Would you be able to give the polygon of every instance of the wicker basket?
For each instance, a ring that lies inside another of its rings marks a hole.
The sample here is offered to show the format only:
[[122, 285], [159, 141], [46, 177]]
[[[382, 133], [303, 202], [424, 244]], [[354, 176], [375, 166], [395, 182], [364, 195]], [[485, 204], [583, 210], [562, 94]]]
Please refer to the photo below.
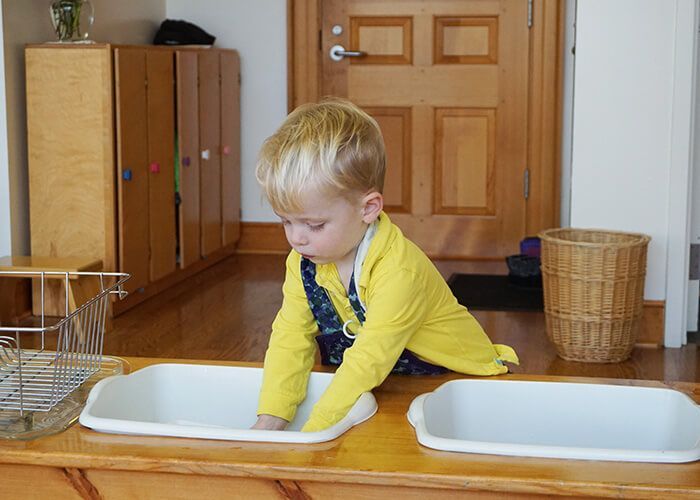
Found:
[[619, 362], [628, 358], [634, 345], [642, 311], [647, 249], [650, 239], [647, 235], [598, 230], [562, 228], [545, 230], [539, 235], [542, 241], [542, 270], [547, 333], [561, 357], [567, 360], [590, 362]]

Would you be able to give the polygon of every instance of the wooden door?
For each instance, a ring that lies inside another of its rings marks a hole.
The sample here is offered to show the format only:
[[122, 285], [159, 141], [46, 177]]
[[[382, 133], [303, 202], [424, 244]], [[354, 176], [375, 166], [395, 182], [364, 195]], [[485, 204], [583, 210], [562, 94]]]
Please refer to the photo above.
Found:
[[222, 215], [222, 242], [224, 246], [236, 243], [240, 236], [241, 185], [240, 160], [240, 65], [238, 52], [229, 50], [225, 50], [220, 52], [221, 94], [221, 193]]
[[[431, 256], [489, 259], [516, 253], [526, 227], [526, 202], [523, 188], [527, 157], [528, 87], [528, 2], [524, 0], [447, 0], [425, 1], [371, 0], [330, 0], [322, 3], [322, 94], [348, 97], [377, 119], [386, 140], [388, 165], [385, 186], [386, 209], [404, 232]], [[367, 55], [334, 61], [329, 54], [335, 44]]]
[[180, 267], [185, 268], [200, 260], [200, 188], [199, 147], [199, 107], [197, 81], [198, 76], [197, 53], [192, 51], [176, 51], [177, 127], [179, 167], [179, 192], [180, 196], [179, 215], [179, 233]]
[[118, 232], [119, 270], [130, 274], [131, 278], [125, 283], [125, 288], [130, 293], [149, 284], [149, 264], [149, 191], [147, 105], [146, 86], [146, 51], [142, 49], [124, 48], [116, 48], [114, 52], [117, 149]]
[[176, 265], [176, 228], [175, 205], [174, 151], [175, 117], [173, 52], [158, 50], [146, 50], [147, 89], [148, 137], [149, 203], [148, 216], [149, 222], [150, 262], [150, 281], [156, 281], [175, 271]]
[[219, 75], [219, 52], [214, 50], [198, 52], [199, 96], [200, 147], [200, 200], [201, 254], [205, 257], [222, 247], [221, 181], [221, 162], [220, 158], [221, 132], [221, 109]]

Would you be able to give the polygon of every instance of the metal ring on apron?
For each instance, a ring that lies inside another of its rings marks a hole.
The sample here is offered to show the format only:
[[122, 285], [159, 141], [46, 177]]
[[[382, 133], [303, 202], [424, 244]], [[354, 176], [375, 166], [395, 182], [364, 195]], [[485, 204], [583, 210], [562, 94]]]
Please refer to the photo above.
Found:
[[356, 338], [356, 335], [352, 334], [348, 332], [347, 327], [349, 324], [353, 322], [352, 320], [348, 320], [343, 324], [342, 329], [342, 331], [345, 336], [351, 340]]

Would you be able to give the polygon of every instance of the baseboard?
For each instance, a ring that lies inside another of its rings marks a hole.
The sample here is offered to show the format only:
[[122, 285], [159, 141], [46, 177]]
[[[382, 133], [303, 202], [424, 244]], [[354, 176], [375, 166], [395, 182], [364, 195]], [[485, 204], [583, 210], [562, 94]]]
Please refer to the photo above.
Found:
[[[287, 254], [291, 248], [287, 241], [281, 223], [249, 222], [241, 222], [241, 236], [236, 249], [237, 253], [274, 254]], [[504, 262], [503, 257], [466, 257], [458, 255], [437, 255], [427, 254], [429, 258], [436, 260], [469, 261], [472, 262]]]
[[657, 347], [663, 346], [664, 342], [665, 303], [665, 301], [658, 301], [646, 300], [643, 304], [642, 318], [639, 330], [637, 336], [637, 345], [643, 345]]
[[241, 222], [241, 236], [238, 243], [236, 251], [240, 253], [279, 254], [287, 254], [291, 248], [287, 241], [281, 223], [250, 222]]
[[[241, 237], [235, 251], [239, 253], [284, 254], [289, 253], [290, 247], [285, 236], [284, 231], [280, 223], [248, 222], [241, 222]], [[644, 301], [642, 319], [637, 338], [637, 344], [656, 347], [663, 346], [664, 336], [665, 301], [649, 301]]]
[[124, 298], [120, 300], [115, 300], [112, 304], [112, 312], [113, 316], [117, 316], [131, 308], [160, 293], [166, 289], [198, 273], [228, 257], [235, 253], [235, 248], [231, 245], [223, 247], [204, 258], [192, 264], [184, 269], [178, 268], [160, 280], [150, 283], [139, 291], [130, 293]]

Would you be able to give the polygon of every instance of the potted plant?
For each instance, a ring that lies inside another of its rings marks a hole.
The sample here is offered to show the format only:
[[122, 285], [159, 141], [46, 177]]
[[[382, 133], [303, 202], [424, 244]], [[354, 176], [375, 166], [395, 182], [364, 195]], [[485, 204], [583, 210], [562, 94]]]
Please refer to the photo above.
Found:
[[94, 11], [92, 5], [89, 0], [52, 0], [50, 4], [50, 11], [52, 23], [59, 42], [83, 42], [88, 41], [89, 30], [93, 23], [94, 19]]

